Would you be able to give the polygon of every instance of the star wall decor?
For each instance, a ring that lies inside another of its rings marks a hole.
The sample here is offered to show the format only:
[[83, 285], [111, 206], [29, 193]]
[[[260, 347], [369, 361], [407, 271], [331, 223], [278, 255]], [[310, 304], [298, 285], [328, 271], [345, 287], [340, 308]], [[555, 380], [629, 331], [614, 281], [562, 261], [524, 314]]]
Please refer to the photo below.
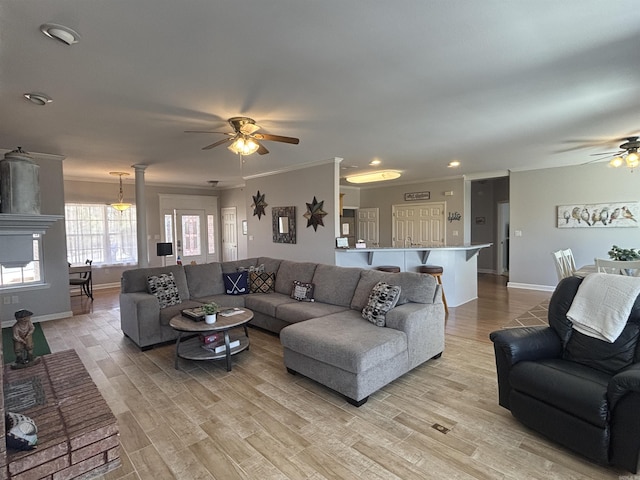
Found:
[[252, 196], [254, 203], [250, 206], [254, 207], [253, 216], [257, 216], [260, 221], [262, 215], [265, 215], [265, 207], [269, 206], [265, 201], [265, 194], [261, 194], [258, 189], [256, 196]]
[[318, 202], [314, 195], [312, 203], [306, 203], [307, 207], [307, 212], [302, 216], [307, 219], [307, 229], [309, 226], [313, 226], [314, 230], [317, 231], [318, 224], [324, 226], [323, 217], [328, 214], [323, 209], [324, 201]]

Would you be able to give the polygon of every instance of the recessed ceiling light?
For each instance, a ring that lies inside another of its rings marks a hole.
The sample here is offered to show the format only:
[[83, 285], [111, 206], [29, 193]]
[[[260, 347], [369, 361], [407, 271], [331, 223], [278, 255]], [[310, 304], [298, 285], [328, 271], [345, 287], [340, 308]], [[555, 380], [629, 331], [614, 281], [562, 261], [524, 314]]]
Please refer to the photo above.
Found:
[[380, 165], [382, 163], [381, 160], [377, 159], [373, 159], [369, 164], [369, 165], [374, 166]]
[[348, 182], [357, 184], [391, 180], [399, 178], [401, 175], [401, 171], [391, 170], [380, 170], [382, 171], [372, 172], [347, 176], [346, 179]]
[[51, 98], [44, 94], [38, 93], [26, 93], [25, 92], [24, 97], [33, 103], [40, 106], [43, 106], [47, 104], [52, 102]]
[[42, 33], [51, 38], [59, 41], [64, 44], [68, 45], [77, 44], [80, 38], [79, 34], [70, 28], [65, 26], [51, 23], [46, 23], [42, 25], [41, 24], [40, 29]]
[[448, 167], [450, 168], [454, 168], [460, 166], [460, 161], [454, 160], [450, 162], [449, 161]]

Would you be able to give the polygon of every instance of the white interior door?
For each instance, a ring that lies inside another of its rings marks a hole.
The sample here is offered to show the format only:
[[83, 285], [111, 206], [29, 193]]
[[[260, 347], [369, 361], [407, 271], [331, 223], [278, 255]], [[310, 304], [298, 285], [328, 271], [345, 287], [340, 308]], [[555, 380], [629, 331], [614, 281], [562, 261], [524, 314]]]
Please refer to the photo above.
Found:
[[360, 208], [357, 215], [358, 221], [358, 237], [356, 240], [360, 239], [364, 240], [367, 246], [371, 247], [375, 247], [379, 246], [379, 208]]
[[188, 264], [192, 262], [199, 263], [206, 263], [206, 240], [205, 236], [206, 232], [205, 210], [176, 210], [176, 250], [183, 264]]
[[237, 260], [238, 247], [237, 240], [237, 220], [236, 207], [227, 207], [221, 209], [222, 223], [222, 245], [223, 261], [228, 261]]
[[445, 202], [435, 202], [431, 203], [404, 205], [392, 205], [393, 227], [392, 234], [393, 246], [400, 248], [412, 246], [425, 246], [444, 245], [446, 240], [445, 217]]

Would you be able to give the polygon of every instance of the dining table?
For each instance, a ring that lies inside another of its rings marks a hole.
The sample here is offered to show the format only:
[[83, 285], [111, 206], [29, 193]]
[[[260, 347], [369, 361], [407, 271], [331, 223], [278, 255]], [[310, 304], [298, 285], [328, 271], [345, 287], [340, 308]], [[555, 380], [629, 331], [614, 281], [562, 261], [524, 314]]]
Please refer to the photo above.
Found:
[[585, 265], [579, 268], [573, 272], [573, 275], [576, 276], [580, 277], [584, 277], [589, 274], [593, 273], [597, 273], [597, 268], [595, 264], [588, 264], [590, 265]]

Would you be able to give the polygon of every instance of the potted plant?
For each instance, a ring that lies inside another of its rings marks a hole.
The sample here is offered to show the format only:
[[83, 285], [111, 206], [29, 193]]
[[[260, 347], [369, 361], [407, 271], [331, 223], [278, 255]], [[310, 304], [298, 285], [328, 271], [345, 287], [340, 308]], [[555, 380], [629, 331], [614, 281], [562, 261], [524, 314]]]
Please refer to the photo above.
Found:
[[203, 311], [205, 315], [205, 323], [210, 324], [214, 324], [217, 319], [217, 313], [219, 310], [219, 305], [213, 302], [202, 305]]
[[625, 261], [636, 260], [640, 259], [640, 252], [638, 252], [638, 249], [624, 249], [615, 245], [613, 245], [611, 250], [608, 253], [609, 257], [614, 260], [621, 261]]

